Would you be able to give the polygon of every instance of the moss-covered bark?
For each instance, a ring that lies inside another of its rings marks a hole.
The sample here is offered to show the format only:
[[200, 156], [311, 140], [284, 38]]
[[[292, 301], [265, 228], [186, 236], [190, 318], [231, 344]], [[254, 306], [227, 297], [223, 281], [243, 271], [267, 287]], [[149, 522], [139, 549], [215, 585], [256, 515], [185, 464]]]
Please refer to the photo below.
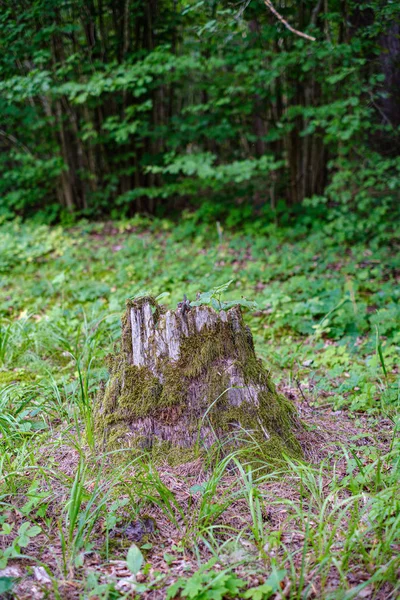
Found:
[[236, 446], [246, 436], [253, 441], [253, 452], [276, 458], [284, 453], [294, 456], [301, 456], [301, 449], [294, 432], [300, 427], [293, 405], [277, 392], [262, 364], [255, 354], [251, 334], [244, 324], [239, 306], [220, 313], [203, 306], [189, 309], [164, 312], [151, 297], [128, 302], [122, 322], [122, 339], [120, 352], [109, 357], [110, 380], [99, 395], [96, 407], [96, 429], [99, 443], [109, 450], [121, 447], [150, 451], [156, 456], [168, 457], [175, 462], [187, 459], [214, 443], [229, 440], [228, 447]]

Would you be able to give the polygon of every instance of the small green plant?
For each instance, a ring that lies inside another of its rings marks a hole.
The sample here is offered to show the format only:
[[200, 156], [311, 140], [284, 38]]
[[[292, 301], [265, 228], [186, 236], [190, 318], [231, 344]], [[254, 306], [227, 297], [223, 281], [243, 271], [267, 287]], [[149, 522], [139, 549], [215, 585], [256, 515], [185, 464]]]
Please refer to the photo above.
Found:
[[0, 598], [2, 594], [6, 594], [7, 592], [11, 592], [13, 587], [14, 587], [15, 579], [10, 577], [5, 577], [1, 576], [0, 579]]
[[239, 593], [246, 586], [246, 582], [238, 577], [231, 569], [226, 569], [220, 572], [209, 569], [210, 563], [208, 563], [200, 569], [189, 578], [179, 578], [173, 585], [168, 588], [166, 600], [171, 600], [177, 597], [183, 597], [192, 600], [221, 600], [224, 598], [237, 598]]
[[[9, 559], [21, 557], [21, 549], [28, 547], [32, 540], [40, 534], [42, 530], [40, 526], [36, 525], [32, 525], [29, 521], [25, 521], [20, 526], [17, 531], [11, 544], [3, 550], [0, 550], [0, 569], [4, 569], [7, 565]], [[3, 522], [0, 532], [0, 536], [11, 536], [15, 526], [6, 522]]]
[[137, 575], [142, 567], [144, 562], [144, 558], [142, 553], [136, 544], [132, 544], [128, 551], [126, 560], [128, 568], [133, 575]]
[[90, 480], [90, 471], [82, 456], [81, 456], [78, 464], [68, 500], [64, 512], [64, 519], [60, 521], [59, 528], [62, 553], [62, 568], [65, 573], [73, 573], [75, 568], [82, 566], [86, 554], [92, 550], [93, 544], [91, 537], [92, 532], [99, 518], [106, 513], [107, 506], [116, 484], [123, 471], [111, 473], [111, 479], [103, 478], [103, 470], [101, 464], [94, 480]]
[[0, 442], [11, 448], [17, 440], [21, 440], [27, 437], [32, 437], [38, 431], [45, 428], [45, 420], [51, 412], [51, 408], [45, 398], [38, 396], [38, 386], [33, 385], [23, 382], [11, 383], [0, 389]]
[[190, 303], [191, 306], [209, 305], [216, 310], [227, 310], [234, 306], [240, 306], [252, 310], [257, 310], [257, 304], [255, 301], [251, 301], [243, 297], [237, 300], [222, 301], [222, 295], [226, 292], [233, 282], [233, 280], [231, 280], [226, 283], [213, 288], [209, 291], [200, 293], [198, 299]]
[[283, 569], [279, 570], [273, 569], [272, 573], [263, 584], [258, 586], [247, 589], [247, 582], [236, 575], [232, 567], [219, 571], [209, 568], [217, 561], [213, 558], [189, 578], [179, 578], [173, 585], [168, 588], [167, 596], [167, 600], [171, 600], [177, 597], [183, 597], [192, 600], [219, 600], [231, 598], [241, 598], [249, 600], [266, 600], [276, 593], [281, 590], [281, 583], [284, 579], [287, 572]]
[[276, 570], [274, 569], [272, 573], [263, 584], [249, 589], [243, 593], [241, 597], [247, 600], [266, 600], [275, 594], [281, 591], [281, 585], [287, 573], [286, 569]]
[[79, 385], [77, 392], [77, 404], [82, 419], [84, 423], [86, 439], [90, 449], [93, 450], [95, 445], [94, 432], [93, 403], [89, 390], [90, 372], [93, 360], [90, 356], [86, 370], [82, 369], [81, 359], [75, 359], [78, 373]]
[[111, 530], [116, 527], [119, 519], [118, 511], [129, 503], [129, 497], [124, 498], [120, 498], [111, 503], [111, 504], [108, 508], [107, 514], [105, 518], [106, 534], [106, 558], [109, 559], [109, 535]]

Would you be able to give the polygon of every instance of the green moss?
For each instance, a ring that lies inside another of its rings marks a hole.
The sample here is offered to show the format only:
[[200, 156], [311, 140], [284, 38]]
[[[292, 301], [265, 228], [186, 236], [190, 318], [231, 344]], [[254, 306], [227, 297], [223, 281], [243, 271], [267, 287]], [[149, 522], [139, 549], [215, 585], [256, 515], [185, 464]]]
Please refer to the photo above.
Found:
[[33, 381], [37, 379], [36, 375], [27, 371], [21, 369], [21, 370], [4, 371], [0, 371], [0, 385], [7, 385], [11, 383], [18, 382], [29, 382]]
[[117, 407], [126, 417], [139, 418], [149, 416], [157, 412], [162, 391], [162, 387], [158, 379], [145, 367], [128, 366], [123, 369], [122, 374], [123, 386], [119, 397]]
[[228, 324], [220, 322], [212, 330], [204, 327], [201, 332], [196, 333], [182, 340], [179, 359], [173, 364], [160, 365], [164, 374], [164, 379], [162, 394], [160, 400], [160, 405], [165, 407], [176, 406], [185, 402], [186, 391], [192, 382], [201, 378], [205, 385], [208, 404], [217, 398], [226, 388], [227, 379], [222, 372], [218, 362], [232, 355], [235, 351], [233, 333]]
[[212, 329], [205, 327], [199, 332], [184, 339], [182, 342], [180, 350], [180, 357], [176, 364], [176, 368], [188, 378], [192, 379], [201, 375], [217, 361], [235, 355], [235, 342], [233, 332], [230, 326], [226, 323], [222, 322], [218, 322], [216, 326]]
[[151, 372], [144, 367], [138, 367], [131, 365], [121, 367], [119, 370], [114, 370], [102, 397], [98, 400], [102, 406], [102, 415], [98, 415], [97, 420], [97, 426], [108, 426], [118, 422], [128, 422], [135, 419], [147, 417], [156, 414], [159, 408], [162, 390], [162, 386], [157, 378], [153, 376]]
[[195, 460], [200, 456], [200, 452], [197, 446], [190, 448], [175, 445], [165, 440], [154, 440], [151, 450], [151, 454], [152, 458], [155, 463], [162, 462], [166, 462], [171, 466], [175, 466]]
[[293, 432], [296, 426], [293, 406], [287, 407], [287, 401], [282, 396], [269, 393], [261, 392], [258, 399], [259, 403], [258, 407], [251, 406], [247, 403], [237, 407], [229, 407], [224, 410], [214, 412], [211, 417], [214, 428], [218, 428], [227, 434], [240, 425], [240, 439], [246, 438], [253, 442], [252, 451], [255, 455], [263, 456], [273, 461], [279, 460], [285, 454], [298, 458], [302, 457], [301, 447]]
[[122, 424], [124, 423], [119, 423], [114, 426], [110, 431], [107, 436], [107, 449], [110, 451], [115, 450], [121, 448], [121, 445], [125, 445], [127, 436], [130, 432], [129, 426]]

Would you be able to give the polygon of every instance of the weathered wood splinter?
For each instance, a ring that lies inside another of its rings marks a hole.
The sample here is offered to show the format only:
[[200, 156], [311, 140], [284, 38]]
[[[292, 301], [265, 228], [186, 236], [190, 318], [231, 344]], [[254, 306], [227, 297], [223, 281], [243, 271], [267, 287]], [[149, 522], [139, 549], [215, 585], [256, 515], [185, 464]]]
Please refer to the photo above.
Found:
[[97, 437], [104, 449], [127, 448], [149, 450], [155, 455], [177, 462], [183, 462], [216, 443], [226, 443], [227, 448], [237, 447], [247, 439], [253, 442], [247, 445], [255, 454], [273, 458], [281, 457], [283, 453], [294, 456], [302, 456], [302, 451], [294, 433], [302, 428], [294, 408], [290, 401], [277, 392], [260, 360], [256, 357], [251, 332], [244, 324], [240, 306], [218, 312], [207, 306], [190, 307], [188, 303], [180, 303], [175, 311], [167, 311], [150, 296], [128, 301], [125, 314], [122, 319], [122, 338], [120, 352], [108, 357], [110, 379], [98, 397], [95, 414]]

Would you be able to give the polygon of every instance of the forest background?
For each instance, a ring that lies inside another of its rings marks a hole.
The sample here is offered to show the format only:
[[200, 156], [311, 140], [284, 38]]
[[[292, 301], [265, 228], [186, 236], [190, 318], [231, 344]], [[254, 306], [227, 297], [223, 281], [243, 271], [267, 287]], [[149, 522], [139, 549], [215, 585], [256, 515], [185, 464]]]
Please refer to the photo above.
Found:
[[262, 224], [270, 223], [327, 226], [327, 233], [346, 239], [391, 231], [399, 205], [400, 46], [397, 2], [337, 0], [307, 0], [277, 3], [275, 8], [286, 22], [310, 38], [293, 34], [263, 2], [148, 0], [84, 0], [21, 2], [5, 1], [0, 14], [0, 218], [35, 216], [36, 221], [70, 223], [78, 218], [118, 218], [139, 212], [176, 217], [186, 208], [197, 208], [200, 221], [225, 220], [231, 227], [259, 217]]

